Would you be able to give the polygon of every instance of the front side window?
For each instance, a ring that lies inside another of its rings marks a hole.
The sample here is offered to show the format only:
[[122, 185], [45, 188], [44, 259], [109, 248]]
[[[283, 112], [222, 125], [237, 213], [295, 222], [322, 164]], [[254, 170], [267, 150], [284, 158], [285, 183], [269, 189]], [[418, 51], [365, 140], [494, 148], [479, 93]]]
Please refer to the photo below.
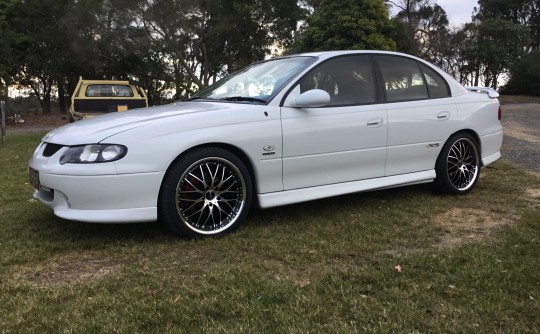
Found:
[[390, 56], [377, 56], [377, 62], [381, 71], [387, 101], [391, 102], [417, 100], [429, 98], [428, 91], [421, 71], [416, 61], [402, 57]]
[[356, 55], [333, 58], [327, 61], [318, 66], [306, 74], [300, 81], [300, 93], [315, 89], [320, 89], [326, 91], [331, 97], [330, 103], [326, 106], [340, 106], [357, 105], [375, 103], [377, 99], [375, 79], [373, 68], [369, 56], [365, 55]]

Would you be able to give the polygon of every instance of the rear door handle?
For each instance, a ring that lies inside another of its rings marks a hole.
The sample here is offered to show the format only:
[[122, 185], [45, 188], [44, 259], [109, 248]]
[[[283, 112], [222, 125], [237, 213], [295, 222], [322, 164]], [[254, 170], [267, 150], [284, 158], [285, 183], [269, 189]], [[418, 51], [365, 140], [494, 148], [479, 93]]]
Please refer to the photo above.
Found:
[[367, 124], [368, 127], [381, 127], [383, 124], [383, 119], [381, 118], [377, 118], [368, 121]]
[[437, 115], [437, 119], [440, 120], [448, 120], [450, 117], [450, 112], [446, 111], [442, 111], [444, 112], [439, 112]]

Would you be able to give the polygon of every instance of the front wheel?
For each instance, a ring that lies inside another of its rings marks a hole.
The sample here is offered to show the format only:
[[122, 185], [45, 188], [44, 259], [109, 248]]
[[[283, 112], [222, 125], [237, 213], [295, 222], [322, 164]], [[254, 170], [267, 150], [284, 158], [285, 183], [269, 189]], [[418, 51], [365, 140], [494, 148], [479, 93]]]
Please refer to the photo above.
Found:
[[214, 147], [206, 147], [189, 152], [182, 156], [173, 163], [167, 172], [162, 185], [158, 207], [160, 219], [174, 232], [183, 236], [190, 237], [220, 235], [230, 232], [235, 229], [246, 216], [251, 205], [252, 197], [252, 182], [248, 171], [243, 162], [229, 151]]
[[460, 195], [470, 192], [478, 180], [480, 172], [480, 159], [478, 145], [475, 139], [470, 135], [466, 133], [458, 133], [451, 137], [444, 146], [436, 162], [436, 174], [435, 185], [438, 190], [447, 193]]

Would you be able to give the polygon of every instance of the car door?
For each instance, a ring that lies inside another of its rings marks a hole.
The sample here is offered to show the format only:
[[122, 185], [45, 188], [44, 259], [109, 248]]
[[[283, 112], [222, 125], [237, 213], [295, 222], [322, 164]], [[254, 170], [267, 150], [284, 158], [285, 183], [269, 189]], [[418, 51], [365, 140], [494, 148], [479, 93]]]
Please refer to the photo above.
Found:
[[[381, 95], [377, 93], [376, 78], [370, 55], [353, 55], [333, 58], [322, 63], [304, 75], [292, 89], [286, 98], [282, 108], [283, 158], [283, 180], [285, 190], [325, 185], [384, 176], [384, 169], [386, 157], [387, 129], [387, 117], [384, 105], [379, 103]], [[323, 89], [331, 96], [330, 103], [322, 107], [312, 108], [298, 108], [286, 107], [292, 99], [311, 89]]]
[[444, 143], [453, 132], [454, 125], [457, 121], [457, 113], [455, 105], [451, 97], [448, 85], [444, 79], [428, 66], [413, 59], [397, 56], [380, 55], [375, 57], [379, 66], [384, 88], [388, 118], [388, 141], [386, 171], [387, 176], [430, 170], [434, 169], [436, 159]]

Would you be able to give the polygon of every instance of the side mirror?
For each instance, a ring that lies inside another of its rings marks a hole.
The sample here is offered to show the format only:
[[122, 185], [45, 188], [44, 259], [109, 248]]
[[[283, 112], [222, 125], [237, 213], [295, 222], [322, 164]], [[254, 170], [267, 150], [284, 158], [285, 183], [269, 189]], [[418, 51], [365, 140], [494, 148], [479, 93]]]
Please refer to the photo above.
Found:
[[330, 95], [326, 91], [319, 89], [314, 89], [303, 93], [298, 96], [285, 106], [294, 108], [313, 107], [319, 107], [327, 105], [330, 101]]

